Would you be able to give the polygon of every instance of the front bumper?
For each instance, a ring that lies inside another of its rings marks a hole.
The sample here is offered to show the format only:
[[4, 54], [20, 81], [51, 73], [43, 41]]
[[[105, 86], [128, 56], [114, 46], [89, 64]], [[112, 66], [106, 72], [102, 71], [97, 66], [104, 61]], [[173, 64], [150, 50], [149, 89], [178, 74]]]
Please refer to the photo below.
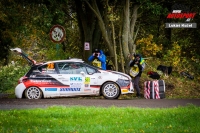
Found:
[[123, 94], [134, 93], [134, 90], [132, 82], [129, 83], [131, 84], [127, 87], [121, 87], [121, 94]]

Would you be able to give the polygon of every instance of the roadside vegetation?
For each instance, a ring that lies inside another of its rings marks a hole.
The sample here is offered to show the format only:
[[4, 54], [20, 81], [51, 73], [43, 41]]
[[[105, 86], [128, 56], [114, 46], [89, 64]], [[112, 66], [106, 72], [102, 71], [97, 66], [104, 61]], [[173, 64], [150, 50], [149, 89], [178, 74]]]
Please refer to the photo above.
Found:
[[199, 123], [199, 119], [197, 119], [200, 115], [200, 107], [189, 105], [185, 107], [169, 108], [157, 108], [153, 109], [147, 108], [130, 108], [132, 107], [125, 108], [111, 107], [107, 108], [93, 107], [82, 107], [78, 106], [70, 107], [54, 106], [47, 108], [34, 109], [16, 110], [0, 110], [0, 132], [3, 133], [42, 133], [92, 133], [100, 133], [98, 132], [107, 133], [166, 133], [196, 133], [200, 131]]

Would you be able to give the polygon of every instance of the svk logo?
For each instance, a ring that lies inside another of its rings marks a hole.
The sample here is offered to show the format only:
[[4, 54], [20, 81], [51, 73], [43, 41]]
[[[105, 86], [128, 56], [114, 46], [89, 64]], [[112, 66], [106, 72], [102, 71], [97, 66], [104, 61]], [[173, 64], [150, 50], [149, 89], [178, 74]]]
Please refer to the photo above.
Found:
[[82, 78], [80, 77], [70, 77], [70, 81], [82, 81]]
[[196, 14], [196, 13], [190, 11], [190, 8], [184, 5], [178, 4], [176, 4], [172, 6], [172, 12], [167, 15], [167, 19], [171, 21], [174, 20], [172, 21], [177, 21], [181, 22], [181, 19], [184, 23], [167, 23], [166, 22], [166, 27], [164, 28], [196, 28], [197, 26], [197, 24], [195, 23], [190, 23], [192, 19], [193, 20]]

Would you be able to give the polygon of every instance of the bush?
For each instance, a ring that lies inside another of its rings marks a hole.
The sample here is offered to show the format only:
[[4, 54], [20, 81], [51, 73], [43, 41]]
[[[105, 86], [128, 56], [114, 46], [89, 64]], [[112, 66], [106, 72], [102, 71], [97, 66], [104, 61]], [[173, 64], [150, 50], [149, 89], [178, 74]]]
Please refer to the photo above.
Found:
[[4, 66], [0, 67], [0, 92], [4, 92], [10, 90], [14, 90], [14, 89], [16, 86], [19, 78], [23, 76], [28, 71], [30, 67], [28, 66], [22, 66], [18, 63], [14, 63], [16, 64], [11, 64]]

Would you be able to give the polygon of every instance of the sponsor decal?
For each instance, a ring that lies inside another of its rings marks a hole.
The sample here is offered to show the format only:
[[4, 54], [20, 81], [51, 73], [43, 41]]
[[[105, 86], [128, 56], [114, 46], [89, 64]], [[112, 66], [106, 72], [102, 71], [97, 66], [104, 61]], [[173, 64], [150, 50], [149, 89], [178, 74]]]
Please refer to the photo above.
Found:
[[90, 87], [90, 85], [89, 84], [85, 84], [85, 87]]
[[44, 83], [42, 82], [48, 83], [53, 81], [49, 80], [30, 80], [31, 82], [38, 83]]
[[73, 88], [80, 88], [82, 84], [83, 83], [70, 83], [70, 87]]
[[47, 85], [52, 84], [50, 85], [54, 84], [57, 84], [57, 82], [52, 80], [30, 80], [30, 82], [37, 84], [49, 84]]
[[45, 88], [45, 91], [57, 91], [57, 88]]
[[45, 72], [50, 73], [56, 73], [55, 69], [49, 69]]
[[82, 81], [82, 77], [70, 77], [70, 81], [77, 81], [81, 82]]
[[59, 80], [66, 79], [64, 77], [60, 77], [58, 78]]
[[93, 94], [99, 94], [99, 90], [95, 90], [97, 91], [93, 90]]
[[38, 70], [33, 70], [34, 73], [41, 72]]
[[85, 82], [89, 83], [90, 81], [90, 77], [85, 77]]
[[60, 91], [80, 91], [80, 88], [60, 88]]
[[55, 69], [46, 69], [49, 71], [55, 71]]
[[37, 76], [35, 75], [30, 75], [31, 78], [35, 78]]
[[99, 75], [98, 79], [102, 79], [101, 75], [100, 77]]
[[68, 82], [68, 80], [62, 80], [62, 82]]
[[126, 89], [122, 89], [122, 92], [128, 92], [128, 90]]
[[42, 68], [42, 73], [44, 73], [48, 70], [46, 68]]
[[85, 92], [91, 91], [91, 89], [84, 89]]

